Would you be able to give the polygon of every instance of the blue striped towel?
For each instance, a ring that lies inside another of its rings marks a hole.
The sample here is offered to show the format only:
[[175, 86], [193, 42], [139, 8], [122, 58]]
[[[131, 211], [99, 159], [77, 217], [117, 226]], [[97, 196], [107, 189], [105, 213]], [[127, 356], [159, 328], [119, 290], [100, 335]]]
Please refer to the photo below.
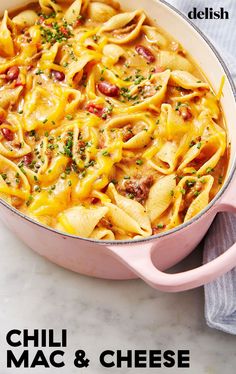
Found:
[[[236, 81], [236, 33], [235, 29], [236, 13], [236, 0], [226, 0], [222, 1], [216, 0], [210, 4], [208, 0], [168, 0], [168, 2], [187, 15], [195, 6], [198, 10], [202, 10], [206, 7], [212, 6], [216, 10], [223, 6], [225, 10], [229, 11], [230, 16], [229, 20], [195, 20], [193, 21], [211, 40], [225, 58], [227, 64], [235, 81]], [[205, 286], [205, 316], [208, 326], [231, 334], [236, 334], [236, 268]], [[222, 213], [217, 216], [212, 225], [202, 244], [204, 249], [203, 262], [206, 263], [217, 257], [230, 247], [236, 240], [236, 216], [228, 213]]]

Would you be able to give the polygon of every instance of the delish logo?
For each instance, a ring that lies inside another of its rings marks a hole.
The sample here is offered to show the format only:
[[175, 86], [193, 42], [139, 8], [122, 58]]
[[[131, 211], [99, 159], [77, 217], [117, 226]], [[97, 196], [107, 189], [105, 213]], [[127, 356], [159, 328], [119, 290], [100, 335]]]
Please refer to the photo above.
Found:
[[229, 19], [229, 12], [224, 10], [223, 6], [222, 8], [221, 6], [220, 10], [213, 10], [215, 9], [211, 7], [211, 8], [206, 7], [204, 10], [199, 10], [195, 7], [194, 6], [193, 10], [188, 13], [188, 17], [191, 19]]

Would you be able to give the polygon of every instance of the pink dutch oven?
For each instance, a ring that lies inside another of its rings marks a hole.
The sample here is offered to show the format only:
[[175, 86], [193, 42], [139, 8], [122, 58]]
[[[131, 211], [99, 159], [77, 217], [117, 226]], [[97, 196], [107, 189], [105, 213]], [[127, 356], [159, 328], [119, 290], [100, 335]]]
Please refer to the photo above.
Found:
[[[176, 274], [168, 274], [163, 271], [179, 262], [192, 252], [205, 235], [215, 216], [219, 212], [236, 212], [236, 181], [234, 177], [236, 166], [236, 115], [235, 88], [229, 73], [221, 57], [204, 35], [176, 10], [163, 1], [147, 0], [129, 0], [129, 9], [142, 8], [158, 22], [159, 26], [166, 30], [186, 48], [207, 76], [213, 87], [217, 92], [222, 76], [226, 76], [226, 81], [223, 92], [222, 105], [228, 129], [228, 135], [231, 146], [231, 157], [227, 177], [224, 185], [219, 193], [204, 210], [190, 221], [168, 232], [141, 240], [133, 241], [126, 241], [104, 242], [67, 235], [40, 224], [25, 216], [3, 201], [0, 202], [0, 213], [1, 217], [8, 227], [23, 241], [34, 250], [51, 261], [61, 266], [76, 272], [94, 277], [117, 280], [133, 279], [139, 277], [151, 286], [159, 290], [170, 292], [189, 290], [207, 283], [226, 273], [236, 266], [236, 243], [223, 254], [211, 262], [192, 270]], [[21, 0], [11, 0], [10, 7], [14, 8], [25, 3]], [[9, 7], [9, 1], [1, 0], [0, 12]], [[121, 0], [121, 5], [127, 10], [127, 1]]]

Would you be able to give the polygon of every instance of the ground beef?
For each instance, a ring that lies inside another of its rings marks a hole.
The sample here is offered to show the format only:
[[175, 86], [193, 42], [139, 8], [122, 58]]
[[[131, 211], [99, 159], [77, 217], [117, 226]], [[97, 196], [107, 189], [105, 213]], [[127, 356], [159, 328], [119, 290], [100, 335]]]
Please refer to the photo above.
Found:
[[124, 187], [126, 194], [133, 195], [134, 198], [139, 202], [143, 202], [147, 199], [149, 192], [150, 189], [154, 182], [153, 176], [147, 176], [149, 177], [144, 177], [140, 179], [134, 179], [128, 180], [124, 183]]

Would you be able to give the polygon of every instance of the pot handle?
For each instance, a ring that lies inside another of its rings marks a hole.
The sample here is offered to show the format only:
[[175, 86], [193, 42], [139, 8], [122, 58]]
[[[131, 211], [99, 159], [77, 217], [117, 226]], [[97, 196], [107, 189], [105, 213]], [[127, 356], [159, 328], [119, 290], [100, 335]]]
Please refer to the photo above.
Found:
[[[147, 243], [143, 242], [133, 246], [133, 248], [120, 247], [119, 245], [111, 246], [109, 248], [113, 253], [113, 255], [127, 266], [149, 285], [159, 290], [169, 292], [176, 292], [188, 290], [201, 286], [214, 280], [218, 277], [233, 269], [236, 265], [236, 243], [224, 253], [210, 262], [192, 270], [186, 271], [181, 273], [173, 274], [164, 273], [156, 268], [153, 263], [152, 259], [153, 243]], [[217, 212], [228, 211], [236, 213], [236, 202], [235, 191], [231, 188], [225, 195], [216, 208]], [[158, 244], [161, 245], [162, 241]]]

